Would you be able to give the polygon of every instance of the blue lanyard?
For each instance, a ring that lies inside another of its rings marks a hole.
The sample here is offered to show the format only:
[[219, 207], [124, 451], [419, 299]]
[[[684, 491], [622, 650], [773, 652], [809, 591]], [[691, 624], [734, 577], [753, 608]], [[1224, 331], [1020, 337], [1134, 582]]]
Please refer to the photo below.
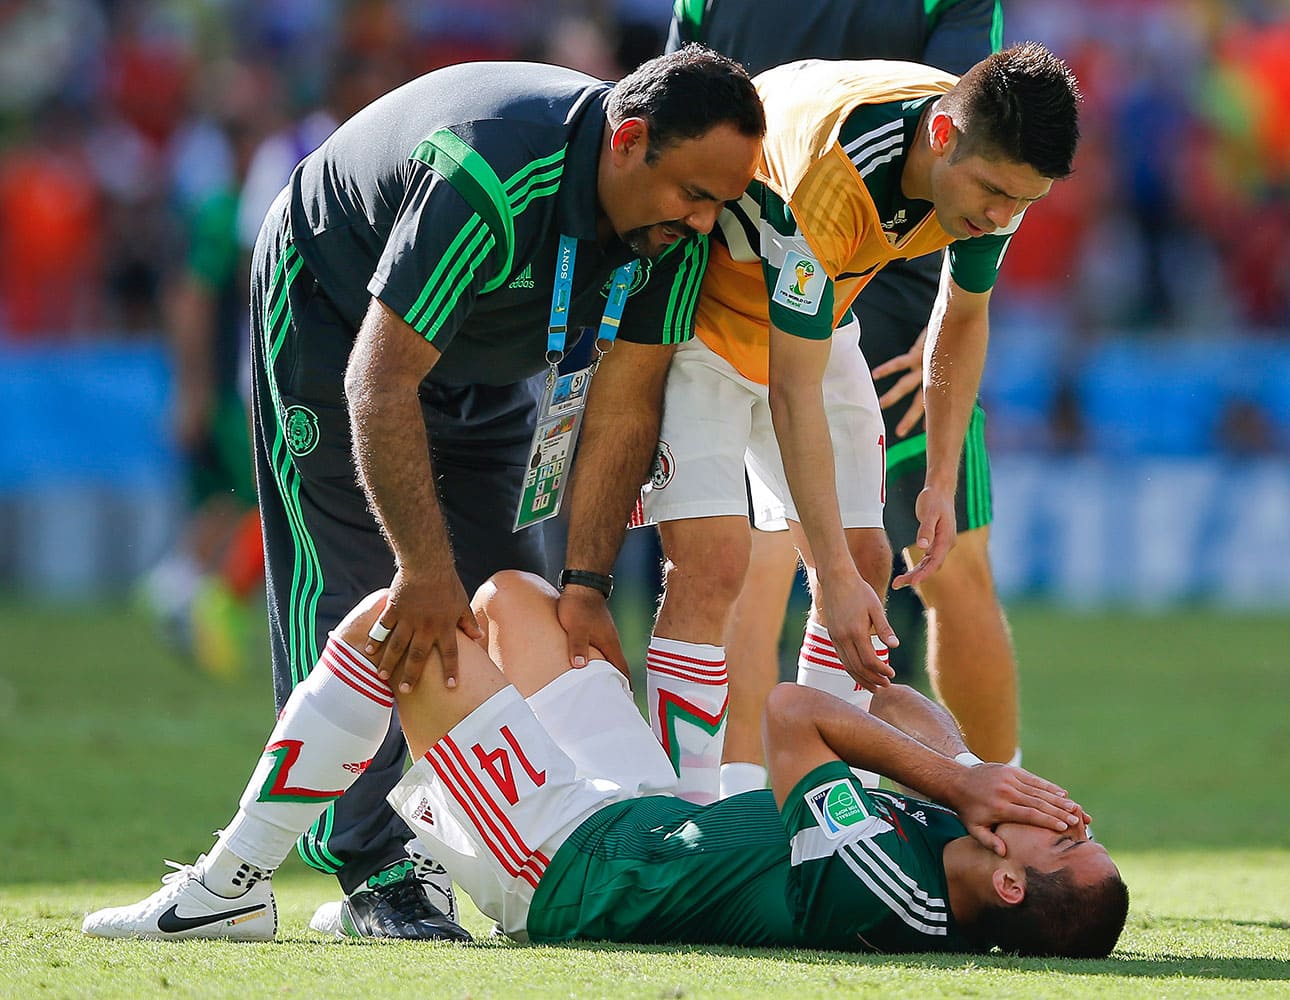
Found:
[[[568, 311], [571, 304], [573, 278], [577, 247], [577, 240], [561, 234], [556, 265], [547, 343], [547, 361], [554, 366], [563, 357], [568, 329]], [[616, 337], [626, 302], [640, 262], [633, 260], [615, 270], [610, 280], [610, 289], [598, 332], [598, 340], [613, 342]]]

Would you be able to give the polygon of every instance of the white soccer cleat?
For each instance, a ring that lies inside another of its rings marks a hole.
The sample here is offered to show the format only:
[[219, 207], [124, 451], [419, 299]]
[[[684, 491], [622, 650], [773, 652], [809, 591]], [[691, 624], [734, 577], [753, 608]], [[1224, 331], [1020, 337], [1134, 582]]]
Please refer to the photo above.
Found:
[[160, 940], [195, 938], [212, 938], [249, 941], [273, 940], [277, 926], [277, 909], [270, 882], [266, 879], [255, 882], [243, 896], [229, 898], [214, 894], [201, 882], [203, 856], [194, 866], [166, 861], [177, 870], [164, 876], [162, 889], [134, 905], [102, 909], [89, 914], [83, 919], [82, 932], [91, 936], [115, 938], [144, 938]]

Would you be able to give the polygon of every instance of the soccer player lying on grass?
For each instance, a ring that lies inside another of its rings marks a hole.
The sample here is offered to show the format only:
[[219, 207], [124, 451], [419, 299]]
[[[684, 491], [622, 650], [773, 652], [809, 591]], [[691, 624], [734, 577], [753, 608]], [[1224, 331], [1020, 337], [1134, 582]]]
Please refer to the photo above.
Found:
[[[750, 792], [702, 807], [674, 797], [677, 775], [634, 704], [622, 675], [603, 659], [570, 671], [553, 588], [535, 576], [509, 571], [484, 584], [474, 601], [484, 640], [459, 639], [458, 677], [451, 688], [428, 677], [397, 696], [362, 653], [385, 597], [382, 591], [361, 602], [333, 634], [316, 670], [293, 693], [242, 796], [240, 809], [208, 855], [170, 875], [160, 890], [134, 906], [101, 910], [86, 917], [82, 930], [98, 936], [272, 938], [278, 922], [269, 877], [326, 803], [341, 794], [383, 735], [395, 700], [415, 764], [391, 794], [391, 802], [482, 911], [517, 941], [550, 942], [579, 938], [631, 942], [683, 942], [887, 951], [1006, 951], [1100, 957], [1112, 950], [1126, 917], [1127, 891], [1105, 849], [1088, 839], [1083, 811], [1059, 787], [1016, 767], [964, 763], [964, 741], [948, 714], [909, 688], [893, 685], [875, 695], [870, 715], [824, 693], [790, 684], [776, 688], [766, 707], [765, 725], [772, 790]], [[877, 770], [943, 804], [863, 788], [848, 766]]]

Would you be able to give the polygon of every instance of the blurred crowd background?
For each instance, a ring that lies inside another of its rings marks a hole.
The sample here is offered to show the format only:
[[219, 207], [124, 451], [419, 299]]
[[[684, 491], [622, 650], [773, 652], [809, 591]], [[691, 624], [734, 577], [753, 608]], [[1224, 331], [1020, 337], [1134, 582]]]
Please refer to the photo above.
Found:
[[[246, 313], [245, 262], [263, 212], [296, 161], [341, 120], [386, 90], [432, 68], [464, 60], [526, 58], [571, 65], [608, 80], [662, 50], [671, 9], [665, 0], [0, 0], [0, 517], [0, 587], [46, 594], [100, 594], [135, 585], [182, 531], [185, 485], [181, 461], [196, 448], [212, 385], [234, 380]], [[1010, 251], [994, 301], [995, 330], [985, 390], [996, 471], [997, 560], [1004, 593], [1045, 593], [1071, 600], [1209, 598], [1290, 605], [1290, 3], [1274, 0], [1004, 0], [1006, 41], [1039, 38], [1070, 62], [1084, 86], [1083, 139], [1075, 174], [1029, 214]], [[174, 359], [186, 350], [205, 362], [180, 373]]]

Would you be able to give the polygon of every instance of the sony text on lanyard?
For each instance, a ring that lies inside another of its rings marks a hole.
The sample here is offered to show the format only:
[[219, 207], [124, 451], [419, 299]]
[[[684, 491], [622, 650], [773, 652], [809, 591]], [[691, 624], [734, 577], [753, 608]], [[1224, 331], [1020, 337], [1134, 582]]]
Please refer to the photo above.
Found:
[[606, 303], [597, 334], [596, 358], [588, 367], [561, 375], [557, 369], [565, 350], [577, 247], [576, 239], [561, 235], [560, 240], [548, 328], [547, 349], [548, 374], [539, 406], [537, 424], [529, 452], [530, 458], [513, 530], [518, 530], [554, 516], [559, 512], [576, 442], [580, 431], [590, 384], [601, 358], [616, 338], [624, 309], [639, 263], [634, 260], [616, 269], [611, 277]]

